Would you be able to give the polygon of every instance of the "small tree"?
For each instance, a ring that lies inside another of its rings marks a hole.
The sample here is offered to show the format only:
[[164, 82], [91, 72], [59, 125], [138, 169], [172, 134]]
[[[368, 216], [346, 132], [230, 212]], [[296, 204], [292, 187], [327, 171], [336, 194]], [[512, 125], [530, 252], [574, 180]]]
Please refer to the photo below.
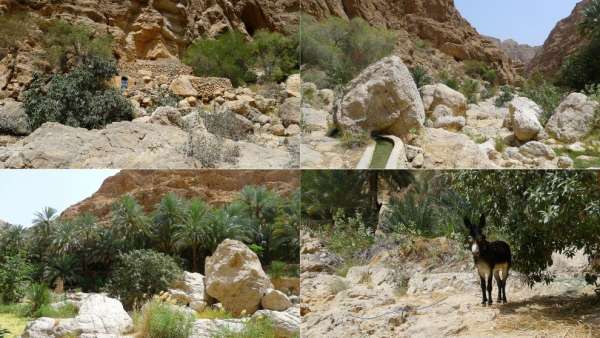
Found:
[[4, 257], [4, 261], [0, 265], [0, 301], [3, 303], [11, 303], [20, 301], [25, 294], [27, 285], [31, 281], [30, 277], [32, 272], [32, 266], [23, 256], [19, 255]]
[[255, 76], [249, 69], [252, 63], [252, 48], [241, 33], [229, 31], [214, 39], [200, 39], [194, 42], [187, 50], [184, 58], [184, 62], [192, 67], [196, 75], [201, 76], [209, 76], [224, 77], [230, 79], [235, 87], [245, 83], [255, 80]]
[[298, 63], [298, 42], [295, 36], [288, 37], [276, 32], [271, 32], [263, 30], [259, 30], [253, 37], [252, 48], [253, 48], [256, 62], [254, 64], [264, 71], [264, 78], [269, 81], [274, 81], [278, 82], [283, 80], [297, 69]]
[[116, 297], [117, 295], [127, 309], [132, 309], [136, 305], [140, 305], [145, 301], [162, 291], [165, 291], [171, 284], [175, 280], [181, 276], [182, 270], [171, 257], [151, 250], [136, 250], [119, 256], [119, 261], [112, 272], [110, 281], [108, 285], [108, 291]]
[[96, 57], [88, 57], [83, 63], [70, 73], [53, 75], [49, 78], [40, 74], [36, 74], [29, 88], [25, 93], [24, 106], [32, 129], [36, 129], [46, 122], [56, 122], [70, 126], [91, 129], [104, 127], [108, 123], [125, 120], [131, 120], [133, 116], [133, 108], [130, 102], [120, 93], [106, 84], [109, 79], [118, 73], [116, 66], [113, 61]]

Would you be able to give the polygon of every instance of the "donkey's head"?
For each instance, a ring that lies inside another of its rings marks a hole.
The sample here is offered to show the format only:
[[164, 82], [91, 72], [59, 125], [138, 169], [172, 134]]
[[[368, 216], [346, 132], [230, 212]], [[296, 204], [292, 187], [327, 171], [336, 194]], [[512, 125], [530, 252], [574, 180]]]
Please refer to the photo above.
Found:
[[472, 253], [475, 255], [479, 255], [480, 251], [485, 249], [488, 243], [484, 234], [483, 233], [483, 229], [485, 226], [485, 215], [482, 214], [478, 224], [473, 224], [468, 217], [464, 217], [464, 224], [469, 230], [472, 241], [471, 246]]

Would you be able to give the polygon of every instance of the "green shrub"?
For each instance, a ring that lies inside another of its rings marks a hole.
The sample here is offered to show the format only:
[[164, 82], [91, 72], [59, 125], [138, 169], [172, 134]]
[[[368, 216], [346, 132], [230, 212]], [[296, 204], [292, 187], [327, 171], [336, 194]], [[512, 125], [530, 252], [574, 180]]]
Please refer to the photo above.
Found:
[[0, 313], [5, 314], [10, 314], [14, 315], [18, 317], [28, 317], [31, 313], [31, 304], [25, 303], [13, 303], [11, 304], [0, 304]]
[[22, 13], [24, 12], [7, 15], [0, 15], [0, 60], [2, 60], [6, 54], [15, 52], [19, 48], [19, 44], [29, 35], [33, 23], [28, 13]]
[[334, 225], [328, 231], [328, 240], [326, 244], [328, 248], [346, 260], [350, 260], [362, 251], [368, 248], [374, 242], [374, 237], [372, 232], [369, 227], [365, 225], [362, 215], [358, 213], [352, 217], [345, 216], [342, 210], [339, 208], [334, 216]]
[[190, 336], [192, 331], [194, 320], [194, 316], [182, 311], [170, 304], [161, 302], [157, 300], [153, 300], [143, 305], [141, 317], [138, 323], [137, 332], [141, 337], [154, 338], [186, 338]]
[[107, 288], [110, 294], [114, 296], [118, 296], [126, 308], [131, 309], [135, 304], [140, 304], [149, 299], [154, 295], [167, 289], [175, 279], [179, 278], [182, 273], [181, 268], [177, 265], [172, 257], [157, 252], [152, 250], [136, 250], [123, 254], [119, 255], [119, 260], [113, 271]]
[[544, 126], [552, 115], [564, 96], [564, 92], [560, 88], [549, 83], [539, 74], [532, 76], [528, 81], [526, 81], [522, 89], [521, 94], [535, 102], [542, 108], [543, 112], [542, 116], [540, 117], [540, 121]]
[[212, 307], [207, 307], [206, 309], [201, 312], [197, 313], [197, 318], [202, 319], [229, 319], [234, 318], [233, 314], [223, 309], [216, 309]]
[[298, 41], [295, 35], [288, 37], [276, 32], [271, 32], [263, 30], [259, 30], [253, 37], [252, 47], [255, 58], [255, 65], [264, 71], [264, 80], [279, 82], [284, 80], [290, 75], [298, 71]]
[[503, 153], [507, 146], [502, 137], [499, 136], [494, 139], [495, 143], [495, 150], [501, 153]]
[[28, 283], [29, 283], [31, 274], [33, 270], [31, 264], [24, 258], [20, 255], [4, 257], [4, 261], [0, 264], [0, 303], [15, 303], [20, 301], [25, 294]]
[[129, 101], [116, 90], [108, 87], [107, 82], [112, 76], [117, 74], [115, 63], [109, 60], [95, 57], [90, 57], [70, 73], [53, 75], [49, 78], [37, 73], [25, 94], [24, 106], [30, 125], [34, 130], [46, 122], [56, 122], [75, 127], [80, 127], [89, 129], [100, 128], [112, 122], [133, 119], [133, 108]]
[[244, 329], [240, 332], [236, 332], [225, 327], [220, 329], [213, 337], [218, 338], [276, 338], [275, 328], [273, 324], [270, 319], [266, 318], [254, 318], [245, 323]]
[[395, 32], [372, 26], [360, 18], [354, 18], [350, 21], [335, 17], [331, 17], [320, 22], [311, 17], [303, 16], [301, 22], [303, 32], [301, 36], [301, 56], [302, 64], [323, 70], [328, 76], [329, 87], [345, 84], [355, 77], [361, 71], [369, 65], [389, 55], [393, 52], [397, 40]]
[[42, 43], [45, 51], [45, 58], [49, 61], [52, 66], [57, 67], [64, 72], [80, 65], [87, 57], [94, 56], [106, 59], [112, 58], [113, 38], [109, 35], [96, 35], [93, 29], [83, 25], [73, 24], [60, 20], [54, 20], [47, 23], [41, 24], [42, 31], [44, 31]]
[[447, 71], [443, 71], [438, 74], [440, 81], [440, 82], [444, 84], [450, 88], [455, 90], [459, 90], [460, 84], [458, 79], [456, 76], [450, 75]]
[[421, 198], [415, 193], [411, 192], [401, 199], [394, 199], [390, 206], [390, 212], [387, 218], [386, 223], [391, 225], [393, 232], [403, 234], [426, 235], [430, 235], [434, 233], [436, 219], [436, 215], [432, 212], [433, 206], [433, 201], [429, 198], [425, 197]]
[[495, 70], [491, 68], [485, 63], [483, 61], [473, 60], [466, 60], [464, 63], [465, 74], [475, 79], [480, 79], [488, 82], [495, 85], [497, 78], [497, 74]]
[[279, 278], [285, 276], [286, 270], [286, 264], [285, 262], [277, 261], [272, 261], [270, 266], [269, 267], [268, 273], [271, 278]]
[[432, 79], [427, 72], [426, 69], [420, 66], [416, 66], [416, 67], [410, 69], [413, 78], [417, 86], [417, 88], [420, 88], [426, 85], [428, 85], [432, 83]]
[[467, 98], [468, 103], [477, 103], [478, 99], [479, 89], [480, 84], [479, 81], [474, 80], [466, 78], [463, 82], [460, 88], [460, 92]]
[[76, 306], [70, 303], [67, 303], [62, 306], [58, 308], [55, 308], [47, 304], [43, 305], [38, 309], [34, 315], [34, 317], [63, 318], [73, 318], [78, 314], [78, 310]]
[[201, 76], [207, 76], [224, 77], [230, 79], [234, 86], [238, 86], [247, 82], [251, 82], [255, 81], [256, 77], [254, 73], [249, 70], [252, 63], [252, 46], [247, 42], [242, 34], [238, 32], [227, 32], [215, 39], [200, 39], [195, 41], [187, 50], [184, 57], [184, 62], [192, 67], [196, 75]]
[[505, 85], [500, 88], [501, 93], [499, 97], [496, 99], [495, 104], [496, 107], [501, 107], [505, 106], [508, 102], [512, 101], [514, 97], [514, 90], [509, 86]]
[[31, 305], [30, 311], [33, 316], [38, 317], [39, 311], [42, 307], [48, 305], [50, 302], [50, 291], [47, 285], [34, 283], [30, 287], [28, 293], [28, 298]]
[[342, 144], [345, 148], [351, 149], [363, 147], [369, 143], [370, 137], [369, 133], [363, 130], [355, 131], [346, 130], [342, 130], [340, 139]]

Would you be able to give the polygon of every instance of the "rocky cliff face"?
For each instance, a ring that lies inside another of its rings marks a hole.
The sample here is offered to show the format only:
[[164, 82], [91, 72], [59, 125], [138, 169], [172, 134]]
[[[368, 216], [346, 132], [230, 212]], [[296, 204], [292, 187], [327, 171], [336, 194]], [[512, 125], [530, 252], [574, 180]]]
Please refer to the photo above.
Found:
[[115, 175], [106, 179], [97, 192], [90, 197], [72, 206], [63, 212], [62, 217], [69, 218], [85, 212], [92, 213], [100, 219], [106, 219], [110, 213], [112, 204], [125, 194], [131, 194], [143, 207], [148, 212], [154, 210], [155, 206], [166, 193], [173, 192], [184, 198], [200, 198], [213, 205], [219, 205], [230, 202], [238, 196], [239, 191], [248, 185], [262, 185], [277, 192], [284, 194], [289, 194], [299, 187], [299, 173], [292, 171], [281, 170], [273, 171], [238, 171], [234, 170], [226, 171], [212, 170], [196, 171], [192, 170], [166, 171], [124, 170]]
[[565, 59], [583, 45], [586, 41], [579, 33], [577, 28], [582, 19], [584, 8], [591, 3], [591, 0], [583, 0], [577, 4], [570, 16], [558, 22], [556, 26], [552, 31], [541, 50], [532, 61], [528, 64], [527, 69], [528, 73], [540, 72], [544, 74], [551, 75], [560, 69]]
[[212, 37], [228, 29], [233, 29], [250, 35], [259, 29], [267, 29], [273, 31], [288, 31], [298, 24], [299, 0], [125, 0], [121, 1], [111, 0], [65, 0], [57, 3], [47, 0], [31, 0], [27, 1], [9, 0], [0, 0], [0, 12], [8, 12], [19, 9], [29, 11], [45, 17], [61, 18], [73, 22], [81, 22], [96, 28], [99, 32], [110, 32], [115, 38], [119, 47], [118, 53], [131, 59], [151, 59], [170, 58], [180, 56], [186, 46], [197, 37], [204, 36]]
[[[470, 59], [481, 60], [491, 65], [498, 70], [501, 79], [510, 82], [516, 80], [517, 75], [512, 62], [501, 50], [490, 41], [481, 36], [460, 14], [456, 8], [453, 0], [398, 0], [394, 1], [378, 0], [307, 0], [302, 2], [302, 11], [319, 19], [331, 16], [346, 18], [360, 17], [372, 24], [382, 26], [400, 31], [402, 37], [407, 37], [411, 40], [421, 39], [430, 42], [435, 49], [450, 57], [450, 61], [462, 61]], [[415, 60], [416, 56], [415, 50], [406, 46], [405, 41], [400, 41], [398, 49], [404, 61], [410, 64]], [[424, 57], [421, 62], [431, 62], [431, 58]]]
[[499, 39], [491, 37], [485, 37], [495, 43], [502, 51], [514, 61], [521, 64], [526, 65], [533, 59], [539, 50], [541, 50], [541, 46], [531, 46], [527, 44], [521, 44], [514, 40], [508, 39], [503, 41]]

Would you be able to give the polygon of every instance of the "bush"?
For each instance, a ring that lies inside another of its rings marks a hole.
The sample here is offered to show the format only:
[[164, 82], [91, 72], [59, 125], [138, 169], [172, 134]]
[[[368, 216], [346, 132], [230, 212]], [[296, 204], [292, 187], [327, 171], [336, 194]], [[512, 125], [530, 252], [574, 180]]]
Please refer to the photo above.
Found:
[[382, 28], [373, 27], [360, 18], [355, 18], [350, 21], [334, 17], [318, 22], [314, 18], [303, 16], [301, 22], [303, 33], [301, 37], [301, 59], [303, 65], [321, 69], [327, 74], [329, 87], [345, 84], [355, 77], [361, 71], [369, 65], [389, 55], [393, 52], [397, 39], [395, 33]]
[[446, 71], [441, 71], [438, 76], [440, 80], [440, 82], [444, 84], [450, 88], [455, 90], [459, 90], [460, 84], [458, 78], [455, 76], [451, 75]]
[[298, 71], [298, 41], [295, 35], [288, 37], [276, 32], [270, 32], [263, 30], [259, 30], [253, 37], [252, 47], [256, 62], [255, 65], [264, 71], [264, 80], [279, 82], [284, 80], [290, 75]]
[[514, 97], [514, 90], [509, 86], [505, 85], [500, 88], [501, 93], [499, 97], [496, 99], [495, 104], [496, 107], [501, 107], [505, 106], [508, 102], [512, 101]]
[[60, 307], [55, 308], [47, 304], [43, 305], [38, 309], [34, 315], [34, 317], [38, 318], [42, 317], [55, 318], [73, 318], [78, 314], [78, 310], [76, 306], [71, 303], [67, 303]]
[[234, 318], [233, 314], [223, 309], [216, 309], [212, 307], [207, 307], [206, 309], [201, 312], [197, 313], [197, 317], [201, 319], [230, 319]]
[[432, 79], [424, 68], [420, 66], [416, 66], [416, 67], [410, 69], [413, 78], [417, 86], [417, 88], [420, 88], [426, 85], [428, 85], [432, 83]]
[[0, 302], [5, 303], [15, 303], [20, 301], [25, 294], [27, 286], [30, 280], [30, 276], [33, 270], [31, 265], [26, 260], [26, 259], [19, 255], [4, 257], [4, 262], [0, 264]]
[[177, 265], [172, 257], [157, 252], [152, 250], [136, 250], [128, 253], [119, 255], [119, 261], [116, 265], [113, 271], [107, 288], [110, 294], [118, 297], [123, 303], [126, 308], [131, 309], [135, 304], [140, 304], [149, 299], [154, 295], [167, 289], [175, 279], [179, 278], [182, 273], [181, 268]]
[[253, 53], [251, 45], [247, 42], [242, 34], [238, 32], [226, 32], [214, 40], [208, 39], [200, 39], [194, 42], [187, 50], [184, 57], [184, 62], [192, 67], [196, 75], [201, 76], [207, 76], [224, 77], [230, 79], [234, 86], [238, 86], [247, 82], [251, 82], [255, 80], [255, 75], [249, 69]]
[[191, 334], [195, 318], [191, 315], [180, 310], [176, 307], [170, 304], [161, 302], [158, 300], [152, 300], [144, 305], [142, 309], [142, 313], [140, 321], [136, 327], [138, 336], [150, 338], [188, 338]]
[[475, 79], [480, 79], [488, 82], [491, 84], [495, 84], [497, 79], [497, 74], [495, 70], [490, 68], [487, 64], [482, 61], [474, 60], [466, 60], [464, 63], [465, 74]]
[[265, 338], [273, 338], [277, 337], [275, 332], [275, 328], [273, 324], [270, 319], [266, 318], [254, 318], [246, 322], [244, 329], [240, 332], [236, 332], [225, 327], [221, 329], [216, 333], [214, 334], [213, 338], [258, 338], [256, 337]]
[[49, 61], [52, 66], [57, 67], [64, 72], [74, 68], [80, 66], [84, 59], [94, 56], [106, 59], [112, 58], [112, 52], [113, 40], [110, 35], [105, 35], [95, 36], [94, 30], [83, 25], [73, 24], [60, 20], [56, 20], [41, 25], [43, 32], [43, 45], [45, 53], [45, 58]]
[[28, 292], [28, 296], [31, 307], [30, 309], [31, 313], [34, 317], [39, 317], [39, 311], [42, 307], [47, 306], [50, 302], [50, 291], [48, 287], [44, 284], [39, 284], [35, 283], [30, 286]]
[[53, 75], [49, 78], [39, 74], [35, 75], [33, 80], [25, 94], [24, 107], [32, 129], [36, 129], [46, 122], [56, 122], [70, 126], [91, 129], [104, 127], [108, 123], [125, 120], [131, 120], [133, 116], [133, 108], [129, 101], [116, 90], [108, 87], [107, 82], [111, 77], [117, 74], [115, 63], [109, 60], [95, 57], [90, 57], [70, 73]]
[[391, 225], [393, 232], [404, 234], [407, 233], [418, 235], [430, 235], [434, 233], [436, 219], [436, 215], [432, 211], [433, 207], [432, 200], [426, 197], [422, 198], [418, 198], [414, 192], [407, 194], [404, 198], [393, 200], [390, 208], [390, 212], [387, 218], [386, 223]]
[[540, 121], [544, 126], [552, 115], [560, 103], [565, 93], [558, 87], [551, 84], [544, 79], [541, 75], [537, 74], [530, 78], [524, 85], [522, 91], [522, 95], [537, 103], [542, 108], [543, 112], [542, 116], [540, 117]]
[[362, 251], [366, 249], [372, 244], [374, 239], [372, 231], [365, 224], [362, 215], [358, 213], [353, 217], [349, 217], [345, 216], [342, 210], [339, 208], [334, 217], [334, 226], [329, 230], [327, 247], [339, 255], [346, 260], [350, 260]]
[[19, 48], [19, 44], [28, 36], [33, 25], [31, 18], [27, 13], [16, 13], [18, 14], [5, 15], [1, 15], [2, 20], [0, 22], [0, 60], [2, 60], [6, 54], [14, 52], [15, 50]]
[[479, 81], [474, 80], [466, 78], [463, 82], [460, 88], [460, 92], [467, 98], [468, 103], [473, 103], [471, 104], [477, 103], [478, 99], [479, 89], [480, 84]]

